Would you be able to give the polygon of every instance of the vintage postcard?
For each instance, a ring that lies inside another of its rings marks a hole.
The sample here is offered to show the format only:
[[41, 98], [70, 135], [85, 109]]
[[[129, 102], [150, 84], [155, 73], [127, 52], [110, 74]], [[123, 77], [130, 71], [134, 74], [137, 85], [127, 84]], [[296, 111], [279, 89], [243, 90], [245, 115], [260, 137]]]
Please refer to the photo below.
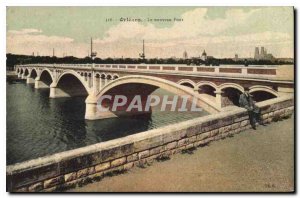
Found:
[[294, 92], [294, 7], [21, 7], [7, 6], [6, 11], [6, 84], [6, 192], [291, 192], [295, 192]]

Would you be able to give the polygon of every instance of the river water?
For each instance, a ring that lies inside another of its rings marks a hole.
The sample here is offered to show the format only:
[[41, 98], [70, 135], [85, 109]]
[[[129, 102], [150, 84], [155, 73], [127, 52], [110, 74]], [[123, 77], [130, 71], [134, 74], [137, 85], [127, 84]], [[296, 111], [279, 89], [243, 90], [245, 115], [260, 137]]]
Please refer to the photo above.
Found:
[[[49, 99], [49, 89], [34, 89], [33, 85], [28, 85], [24, 82], [19, 82], [11, 83], [7, 82], [6, 86], [7, 92], [7, 165], [8, 165], [56, 153], [89, 145], [122, 137], [144, 131], [209, 114], [205, 111], [199, 112], [187, 112], [183, 113], [154, 111], [151, 117], [125, 118], [115, 118], [93, 121], [88, 121], [84, 119], [85, 109], [84, 97], [63, 98], [53, 99]], [[157, 90], [156, 95], [168, 92], [162, 90]]]

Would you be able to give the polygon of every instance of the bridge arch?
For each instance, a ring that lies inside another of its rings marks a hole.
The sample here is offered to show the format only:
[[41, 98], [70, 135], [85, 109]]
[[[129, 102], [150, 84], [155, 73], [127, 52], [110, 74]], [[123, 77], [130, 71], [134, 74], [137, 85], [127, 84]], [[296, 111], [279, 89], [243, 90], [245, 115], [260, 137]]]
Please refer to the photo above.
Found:
[[100, 78], [101, 74], [98, 72], [96, 72], [95, 75], [96, 78]]
[[212, 82], [206, 81], [201, 81], [196, 84], [196, 88], [198, 89], [198, 93], [201, 94], [206, 94], [214, 97], [216, 96], [215, 92], [218, 88], [216, 84]]
[[244, 88], [240, 85], [233, 83], [224, 83], [218, 86], [219, 91], [220, 90], [223, 90], [227, 88], [233, 88], [239, 90], [240, 92], [244, 92]]
[[100, 78], [105, 79], [106, 78], [106, 74], [104, 73], [100, 73]]
[[29, 74], [29, 77], [33, 79], [35, 79], [38, 75], [37, 70], [34, 68], [32, 68]]
[[207, 85], [213, 87], [215, 89], [217, 89], [218, 88], [216, 84], [212, 82], [206, 81], [201, 81], [197, 83], [196, 86], [198, 88], [199, 88], [204, 85]]
[[[64, 72], [57, 78], [57, 79], [56, 83], [52, 85], [52, 87], [67, 88], [72, 88], [72, 81], [75, 81], [77, 86], [80, 86], [80, 84], [83, 86], [84, 90], [80, 89], [82, 91], [86, 92], [86, 93], [90, 93], [90, 90], [87, 83], [86, 83], [81, 75], [76, 72], [72, 70], [68, 70]], [[81, 83], [79, 84], [76, 82], [80, 82]], [[84, 74], [87, 75], [87, 73]], [[64, 85], [61, 84], [64, 83]], [[67, 81], [69, 80], [70, 82]], [[87, 94], [83, 94], [85, 95]]]
[[254, 96], [253, 97], [254, 101], [258, 102], [270, 99], [275, 98], [279, 96], [278, 92], [274, 90], [270, 87], [266, 86], [257, 85], [249, 88], [249, 93]]
[[25, 68], [24, 75], [24, 77], [27, 77], [29, 74], [29, 69], [27, 68]]
[[96, 96], [100, 96], [109, 90], [115, 87], [119, 86], [123, 84], [138, 83], [144, 85], [155, 86], [156, 88], [160, 88], [168, 90], [171, 92], [179, 93], [177, 92], [188, 94], [194, 96], [194, 92], [187, 88], [179, 85], [171, 81], [156, 77], [151, 76], [137, 75], [133, 75], [129, 76], [121, 77], [111, 83], [104, 86], [102, 90]]
[[113, 74], [113, 75], [112, 79], [115, 80], [119, 78], [119, 75], [117, 74]]
[[[151, 76], [137, 75], [133, 75], [129, 76], [121, 77], [105, 85], [100, 91], [95, 98], [95, 102], [99, 100], [103, 95], [108, 95], [113, 98], [117, 95], [123, 95], [127, 96], [128, 101], [130, 101], [137, 95], [141, 96], [142, 104], [145, 105], [146, 100], [148, 96], [152, 94], [156, 89], [160, 88], [166, 90], [179, 96], [186, 95], [190, 96], [189, 101], [193, 100], [194, 97], [198, 98], [197, 105], [202, 107], [203, 109], [212, 113], [219, 111], [213, 103], [207, 103], [207, 101], [203, 101], [194, 91], [189, 88], [180, 85], [174, 82], [160, 78]], [[98, 112], [96, 118], [92, 118], [93, 116], [87, 113], [86, 119], [101, 119], [104, 115]], [[113, 105], [109, 102], [105, 102], [100, 104], [104, 106], [109, 108]], [[117, 112], [113, 112], [115, 113], [113, 117], [122, 115]], [[110, 115], [107, 117], [112, 117], [110, 111]]]
[[188, 79], [182, 79], [178, 81], [177, 84], [181, 85], [194, 89], [196, 86], [194, 82], [192, 80]]
[[222, 97], [221, 101], [222, 107], [230, 106], [234, 105], [235, 106], [239, 106], [239, 99], [240, 95], [244, 92], [244, 88], [241, 86], [237, 84], [233, 83], [225, 83], [218, 86], [219, 91], [223, 92], [222, 93]]
[[112, 80], [113, 76], [113, 74], [109, 73], [107, 75], [106, 73], [106, 77], [108, 80]]
[[43, 69], [37, 77], [35, 83], [35, 88], [49, 88], [50, 86], [53, 82], [53, 78], [50, 70], [46, 69]]
[[46, 72], [50, 75], [52, 82], [54, 81], [54, 77], [52, 73], [48, 68], [44, 68], [40, 73], [40, 78], [42, 75], [42, 74]]

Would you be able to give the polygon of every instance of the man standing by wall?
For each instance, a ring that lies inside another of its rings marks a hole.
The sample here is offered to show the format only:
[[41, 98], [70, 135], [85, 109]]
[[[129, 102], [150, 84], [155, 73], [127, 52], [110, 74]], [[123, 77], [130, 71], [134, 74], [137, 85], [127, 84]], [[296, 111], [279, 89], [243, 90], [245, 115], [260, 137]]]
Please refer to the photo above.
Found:
[[240, 107], [247, 109], [249, 116], [250, 123], [253, 129], [256, 130], [256, 122], [258, 122], [262, 125], [263, 125], [261, 117], [260, 109], [256, 106], [253, 100], [252, 95], [250, 95], [249, 90], [249, 88], [245, 88], [245, 89], [244, 93], [241, 94], [239, 99], [239, 103]]

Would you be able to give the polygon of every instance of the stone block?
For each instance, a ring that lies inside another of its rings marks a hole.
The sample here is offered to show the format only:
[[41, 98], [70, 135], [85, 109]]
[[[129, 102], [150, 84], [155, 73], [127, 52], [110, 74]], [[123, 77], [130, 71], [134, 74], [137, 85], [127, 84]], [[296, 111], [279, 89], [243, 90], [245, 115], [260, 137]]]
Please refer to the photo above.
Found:
[[112, 168], [109, 169], [103, 172], [104, 175], [117, 172], [117, 173], [124, 170], [124, 167], [125, 166], [121, 165], [120, 166]]
[[228, 132], [226, 133], [221, 134], [222, 139], [226, 138], [229, 134]]
[[197, 141], [196, 142], [195, 141], [193, 145], [195, 146], [193, 147], [199, 147], [201, 145], [201, 141]]
[[249, 120], [246, 120], [242, 121], [240, 126], [243, 127], [247, 125], [248, 123], [249, 125]]
[[212, 130], [210, 133], [210, 137], [217, 136], [215, 135], [219, 134], [219, 129], [214, 129], [216, 130]]
[[230, 131], [232, 127], [232, 125], [227, 125], [229, 126], [225, 126], [224, 129], [223, 133], [226, 133]]
[[78, 183], [82, 181], [84, 179], [80, 178], [82, 179], [78, 179], [68, 182], [67, 182], [63, 184], [62, 183], [63, 188], [72, 188], [76, 187]]
[[130, 162], [125, 164], [124, 165], [124, 169], [127, 170], [131, 169], [134, 165], [134, 162]]
[[42, 190], [43, 188], [43, 183], [41, 182], [37, 182], [39, 183], [36, 183], [32, 185], [29, 186], [28, 189], [29, 192], [37, 192]]
[[280, 116], [280, 112], [281, 114], [280, 110], [276, 110], [275, 112], [274, 110], [274, 114], [275, 118], [276, 116]]
[[146, 150], [141, 152], [137, 155], [139, 155], [139, 159], [140, 159], [148, 157], [150, 152], [148, 151], [150, 150]]
[[180, 147], [186, 145], [188, 143], [188, 139], [186, 138], [179, 140], [178, 143], [178, 147]]
[[146, 165], [147, 161], [145, 158], [143, 159], [139, 159], [141, 160], [133, 162], [134, 164], [134, 166], [139, 167], [144, 167]]
[[104, 162], [106, 163], [99, 164], [95, 166], [95, 172], [98, 172], [106, 170], [109, 168], [110, 168], [110, 162]]
[[68, 182], [76, 179], [77, 177], [77, 172], [74, 172], [66, 174], [65, 173], [64, 178], [65, 182]]
[[185, 148], [183, 147], [185, 146], [174, 149], [174, 152], [171, 152], [175, 154], [176, 153], [181, 153], [183, 149], [184, 151]]
[[50, 188], [58, 185], [64, 183], [64, 176], [57, 176], [59, 177], [52, 178], [44, 181], [44, 188]]
[[139, 154], [135, 153], [134, 154], [127, 156], [127, 162], [130, 162], [138, 160], [138, 155]]
[[[183, 130], [177, 131], [176, 131], [169, 133], [163, 134], [161, 137], [162, 139], [159, 144], [158, 144], [154, 147], [161, 146], [164, 144], [176, 141], [180, 139], [181, 139], [182, 135], [184, 138], [186, 135], [186, 129]], [[155, 146], [151, 147], [152, 148]], [[174, 130], [176, 130], [175, 128]]]
[[268, 114], [263, 114], [262, 117], [263, 121], [264, 120], [269, 118], [269, 114], [267, 113]]
[[119, 145], [117, 146], [112, 148], [101, 150], [100, 155], [100, 161], [98, 160], [96, 164], [95, 162], [95, 165], [100, 163], [103, 162], [112, 160], [129, 155], [132, 153], [134, 153], [135, 147], [135, 143], [127, 143], [129, 144]]
[[177, 145], [177, 141], [169, 143], [168, 143], [165, 148], [167, 149], [165, 150], [169, 150], [174, 149]]
[[88, 168], [83, 168], [85, 169], [82, 169], [78, 171], [77, 172], [77, 178], [81, 178], [87, 176], [88, 174]]
[[220, 134], [224, 133], [225, 129], [225, 127], [221, 127], [220, 129], [219, 127], [219, 134]]
[[197, 134], [201, 132], [201, 124], [197, 125], [188, 127], [186, 133], [187, 137], [195, 136]]
[[173, 152], [171, 151], [166, 151], [162, 153], [161, 156], [163, 157], [167, 157], [171, 156]]
[[[193, 136], [189, 138], [189, 143], [194, 143], [196, 141], [197, 137], [195, 136]], [[208, 131], [209, 135], [211, 134], [209, 133]]]
[[205, 145], [207, 143], [206, 140], [200, 140], [202, 141], [198, 141], [194, 143], [194, 147], [197, 147]]
[[97, 172], [93, 174], [88, 176], [88, 177], [93, 179], [96, 178], [102, 177], [104, 173], [102, 172]]
[[197, 140], [199, 140], [197, 141], [209, 138], [211, 136], [211, 132], [204, 132], [206, 133], [202, 133], [197, 136]]
[[191, 143], [187, 145], [186, 145], [185, 149], [189, 149], [194, 147], [194, 145], [195, 144]]
[[164, 147], [162, 146], [160, 146], [149, 150], [149, 154], [150, 156], [153, 155], [157, 154], [163, 151], [164, 149]]
[[204, 140], [207, 144], [208, 143], [212, 141], [214, 141], [214, 137], [211, 137]]
[[232, 130], [234, 130], [240, 127], [240, 123], [236, 123], [232, 125]]
[[26, 187], [21, 187], [23, 188], [19, 188], [13, 191], [14, 192], [28, 192], [28, 188]]
[[111, 167], [116, 167], [122, 165], [126, 163], [126, 157], [123, 157], [112, 161], [111, 163]]
[[94, 174], [95, 172], [95, 167], [92, 167], [88, 168], [88, 175]]
[[155, 157], [154, 159], [151, 155], [151, 157], [146, 158], [146, 161], [147, 165], [152, 165], [154, 163]]

